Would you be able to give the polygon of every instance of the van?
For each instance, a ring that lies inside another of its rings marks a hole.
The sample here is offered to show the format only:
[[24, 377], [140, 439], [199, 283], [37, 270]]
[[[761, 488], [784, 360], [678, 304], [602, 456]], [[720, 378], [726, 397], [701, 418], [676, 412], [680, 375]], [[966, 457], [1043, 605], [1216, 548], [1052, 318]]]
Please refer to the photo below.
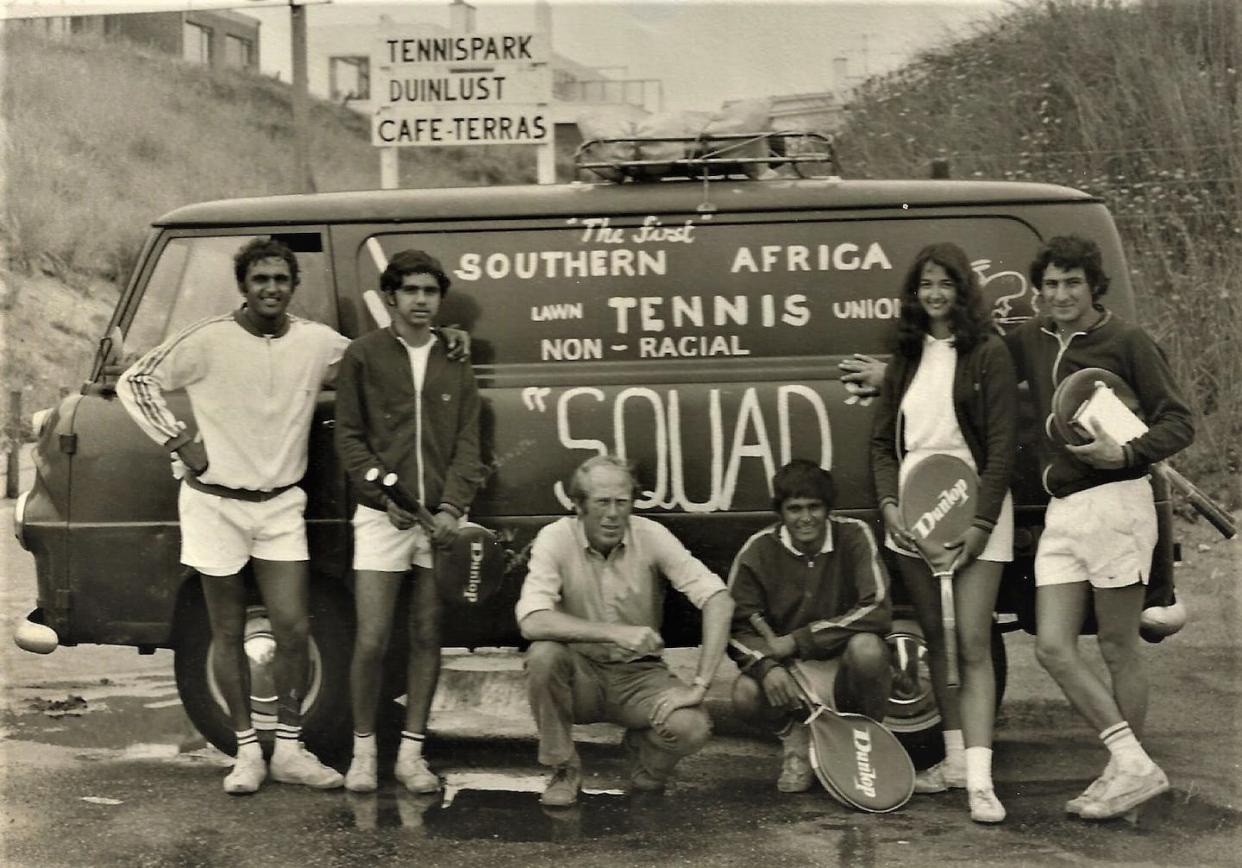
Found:
[[[1053, 234], [1078, 233], [1098, 241], [1113, 281], [1108, 304], [1124, 317], [1134, 317], [1133, 292], [1115, 224], [1101, 201], [1077, 190], [1040, 184], [944, 180], [861, 180], [797, 176], [787, 168], [753, 180], [735, 166], [705, 158], [689, 160], [692, 178], [635, 181], [649, 166], [617, 163], [618, 181], [493, 188], [346, 192], [215, 201], [181, 208], [156, 221], [98, 349], [90, 381], [37, 420], [36, 480], [15, 507], [17, 534], [38, 565], [37, 607], [18, 631], [19, 645], [40, 650], [83, 643], [174, 649], [177, 685], [190, 719], [214, 743], [228, 750], [233, 737], [210, 670], [210, 636], [198, 577], [178, 562], [177, 489], [166, 452], [142, 435], [116, 398], [113, 384], [129, 362], [187, 324], [237, 307], [231, 255], [254, 236], [276, 236], [297, 252], [303, 277], [290, 310], [355, 337], [386, 321], [376, 282], [389, 256], [406, 247], [424, 248], [443, 262], [453, 282], [440, 319], [467, 329], [483, 401], [482, 440], [488, 475], [473, 508], [473, 519], [496, 532], [507, 550], [505, 583], [486, 605], [446, 612], [443, 641], [449, 647], [521, 646], [513, 615], [531, 541], [540, 527], [571, 510], [565, 479], [583, 458], [610, 451], [636, 461], [644, 488], [635, 508], [667, 525], [699, 558], [724, 577], [740, 544], [771, 520], [769, 480], [778, 467], [795, 456], [815, 460], [835, 474], [840, 512], [880, 526], [868, 467], [873, 400], [841, 382], [837, 361], [856, 353], [884, 356], [898, 316], [901, 278], [918, 250], [930, 241], [954, 241], [969, 252], [998, 326], [1010, 327], [1038, 309], [1025, 269], [1040, 244]], [[304, 732], [312, 748], [344, 744], [349, 730], [347, 675], [351, 644], [351, 492], [333, 449], [333, 393], [319, 395], [305, 479], [312, 571], [312, 680], [306, 700]], [[1033, 628], [1032, 560], [1046, 505], [1033, 452], [1043, 421], [1025, 417], [1016, 479], [1016, 560], [1005, 569], [994, 652], [1002, 689], [1005, 670], [1000, 629]], [[897, 673], [888, 722], [914, 750], [934, 750], [938, 720], [918, 630], [896, 587], [897, 615], [891, 640]], [[246, 629], [256, 719], [274, 710], [269, 626], [256, 597]], [[1171, 603], [1173, 552], [1169, 495], [1156, 483], [1160, 532], [1148, 598]], [[698, 644], [698, 614], [671, 594], [663, 632], [669, 646]], [[179, 418], [189, 418], [185, 395], [170, 396]]]

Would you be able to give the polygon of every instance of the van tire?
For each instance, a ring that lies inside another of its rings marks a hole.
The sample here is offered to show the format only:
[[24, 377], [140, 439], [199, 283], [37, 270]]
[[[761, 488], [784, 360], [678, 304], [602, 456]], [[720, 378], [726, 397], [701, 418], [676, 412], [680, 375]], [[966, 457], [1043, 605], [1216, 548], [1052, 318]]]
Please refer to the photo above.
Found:
[[[940, 761], [944, 755], [942, 731], [940, 714], [930, 697], [921, 690], [903, 692], [900, 685], [895, 684], [889, 714], [884, 721], [907, 750], [916, 768], [924, 769]], [[1007, 684], [1007, 654], [1002, 630], [994, 623], [991, 638], [991, 645], [996, 693], [996, 707], [999, 711]], [[907, 653], [923, 641], [921, 631], [914, 619], [897, 617], [889, 636], [890, 649], [897, 655], [899, 644], [908, 643]], [[900, 667], [900, 661], [895, 655], [894, 662], [895, 673]], [[930, 683], [924, 689], [930, 692]]]
[[[349, 664], [353, 646], [352, 600], [344, 593], [331, 591], [312, 581], [310, 600], [311, 683], [303, 713], [302, 739], [309, 749], [327, 761], [344, 756], [348, 750], [351, 721], [348, 686]], [[178, 610], [174, 664], [175, 679], [182, 704], [191, 722], [210, 743], [227, 754], [236, 754], [235, 734], [223, 704], [217, 697], [209, 667], [212, 638], [204, 599], [200, 587], [187, 588]], [[269, 749], [275, 720], [262, 712], [274, 712], [274, 705], [254, 703], [252, 710], [260, 738]], [[266, 613], [260, 602], [247, 607], [248, 642], [254, 629], [261, 633]], [[252, 672], [252, 696], [257, 684]]]

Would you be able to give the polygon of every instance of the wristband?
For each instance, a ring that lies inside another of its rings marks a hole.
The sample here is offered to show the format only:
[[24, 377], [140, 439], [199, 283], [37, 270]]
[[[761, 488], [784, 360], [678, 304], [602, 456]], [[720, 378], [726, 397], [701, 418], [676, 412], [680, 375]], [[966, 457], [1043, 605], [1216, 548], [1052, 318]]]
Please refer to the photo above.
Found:
[[462, 518], [463, 512], [453, 504], [446, 502], [441, 502], [438, 507], [438, 511], [448, 512], [453, 518], [458, 519]]

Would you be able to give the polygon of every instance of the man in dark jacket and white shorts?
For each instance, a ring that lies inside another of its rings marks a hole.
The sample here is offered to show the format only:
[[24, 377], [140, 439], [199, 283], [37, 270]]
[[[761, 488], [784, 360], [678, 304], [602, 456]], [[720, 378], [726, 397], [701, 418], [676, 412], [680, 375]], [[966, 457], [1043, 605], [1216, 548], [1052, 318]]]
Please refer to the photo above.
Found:
[[[1056, 385], [1076, 371], [1095, 366], [1115, 373], [1133, 388], [1150, 430], [1123, 445], [1096, 427], [1093, 441], [1077, 446], [1041, 437], [1041, 463], [1044, 485], [1051, 497], [1036, 557], [1037, 657], [1078, 712], [1096, 729], [1111, 755], [1104, 773], [1065, 808], [1087, 820], [1116, 817], [1169, 788], [1168, 779], [1140, 745], [1147, 704], [1148, 685], [1139, 654], [1139, 625], [1157, 532], [1157, 521], [1149, 479], [1150, 465], [1187, 447], [1194, 438], [1192, 418], [1162, 351], [1142, 329], [1123, 321], [1100, 304], [1109, 283], [1097, 244], [1074, 235], [1052, 238], [1031, 264], [1030, 279], [1039, 292], [1041, 315], [1017, 327], [1007, 338], [1020, 380], [1027, 380], [1040, 419], [1048, 417]], [[1079, 654], [1077, 638], [1090, 604], [1098, 625], [1097, 642], [1111, 677], [1111, 688], [1102, 683]]]

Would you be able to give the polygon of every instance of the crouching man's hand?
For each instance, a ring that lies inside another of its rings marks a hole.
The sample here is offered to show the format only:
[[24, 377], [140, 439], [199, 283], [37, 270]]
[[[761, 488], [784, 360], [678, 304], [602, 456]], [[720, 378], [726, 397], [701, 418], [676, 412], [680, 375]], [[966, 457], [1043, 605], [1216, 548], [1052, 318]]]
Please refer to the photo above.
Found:
[[762, 685], [768, 702], [773, 708], [794, 710], [800, 706], [800, 699], [792, 677], [788, 671], [782, 666], [774, 666], [763, 678]]
[[692, 686], [680, 685], [666, 689], [659, 697], [656, 702], [650, 719], [654, 729], [663, 734], [667, 734], [664, 729], [666, 723], [670, 715], [679, 708], [696, 706], [702, 703], [706, 695], [707, 687], [696, 685]]
[[644, 656], [657, 655], [664, 650], [664, 642], [659, 633], [650, 627], [640, 626], [616, 625], [612, 640], [615, 644], [632, 653]]

